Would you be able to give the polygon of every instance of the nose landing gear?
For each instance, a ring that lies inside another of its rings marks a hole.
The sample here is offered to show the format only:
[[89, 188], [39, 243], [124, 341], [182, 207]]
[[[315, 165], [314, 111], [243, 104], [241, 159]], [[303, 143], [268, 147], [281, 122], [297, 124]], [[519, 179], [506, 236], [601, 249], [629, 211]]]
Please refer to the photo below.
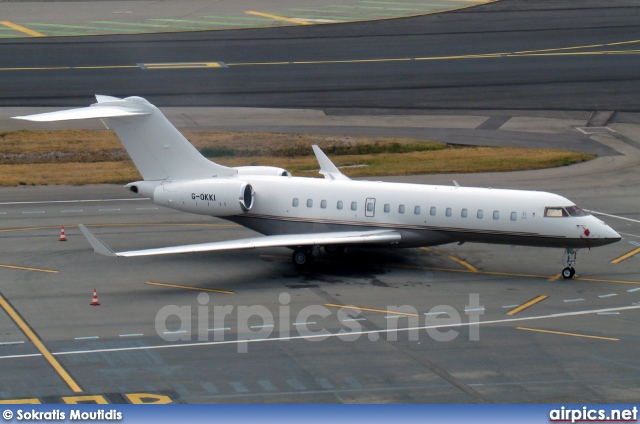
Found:
[[562, 277], [566, 279], [572, 279], [576, 273], [576, 272], [573, 266], [577, 261], [576, 256], [577, 258], [577, 249], [571, 248], [567, 248], [565, 254], [566, 258], [563, 262], [564, 267], [561, 273]]

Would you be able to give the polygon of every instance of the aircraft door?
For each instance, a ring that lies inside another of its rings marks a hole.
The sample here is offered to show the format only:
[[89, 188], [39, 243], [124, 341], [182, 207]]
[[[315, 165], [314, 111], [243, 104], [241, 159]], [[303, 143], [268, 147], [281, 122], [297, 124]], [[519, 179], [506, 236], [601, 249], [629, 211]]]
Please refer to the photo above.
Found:
[[374, 217], [375, 215], [375, 198], [368, 198], [366, 199], [365, 210], [365, 216], [368, 217]]

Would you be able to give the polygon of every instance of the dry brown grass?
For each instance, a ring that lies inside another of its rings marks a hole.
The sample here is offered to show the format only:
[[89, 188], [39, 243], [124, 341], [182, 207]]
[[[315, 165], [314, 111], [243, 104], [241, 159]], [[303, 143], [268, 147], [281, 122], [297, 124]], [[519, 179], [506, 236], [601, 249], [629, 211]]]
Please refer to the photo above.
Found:
[[[427, 142], [408, 139], [378, 139], [374, 138], [255, 133], [238, 133], [214, 131], [185, 131], [185, 135], [199, 149], [214, 146], [228, 147], [252, 156], [216, 158], [216, 162], [230, 166], [253, 165], [277, 166], [288, 169], [295, 175], [322, 177], [317, 173], [318, 165], [309, 145], [317, 144], [326, 149], [338, 146], [349, 146], [379, 143], [424, 146], [434, 150], [405, 153], [392, 153], [331, 156], [337, 166], [367, 165], [342, 169], [346, 175], [357, 177], [435, 173], [491, 172], [556, 167], [593, 159], [595, 155], [553, 150], [479, 147], [452, 147], [436, 142]], [[113, 131], [22, 131], [0, 134], [0, 186], [63, 184], [72, 185], [107, 183], [124, 183], [142, 179], [124, 151]], [[288, 157], [283, 153], [309, 152], [307, 156]]]

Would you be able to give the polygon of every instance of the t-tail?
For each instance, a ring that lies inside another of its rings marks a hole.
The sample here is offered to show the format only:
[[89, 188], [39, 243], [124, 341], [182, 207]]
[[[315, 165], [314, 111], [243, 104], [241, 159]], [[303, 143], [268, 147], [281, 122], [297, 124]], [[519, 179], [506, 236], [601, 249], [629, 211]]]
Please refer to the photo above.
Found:
[[130, 97], [123, 99], [108, 96], [96, 95], [97, 103], [87, 107], [34, 115], [14, 117], [18, 119], [40, 122], [101, 118], [116, 132], [134, 163], [145, 181], [157, 182], [167, 180], [180, 180], [201, 179], [232, 176], [238, 174], [239, 170], [217, 164], [204, 157], [168, 120], [159, 109], [141, 97]]

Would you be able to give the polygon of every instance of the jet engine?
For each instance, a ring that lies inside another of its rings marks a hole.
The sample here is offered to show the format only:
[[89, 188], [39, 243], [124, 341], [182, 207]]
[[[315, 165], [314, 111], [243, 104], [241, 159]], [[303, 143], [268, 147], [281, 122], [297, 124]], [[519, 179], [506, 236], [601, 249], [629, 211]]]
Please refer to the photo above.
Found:
[[153, 198], [155, 204], [179, 210], [194, 213], [221, 217], [230, 216], [246, 213], [253, 207], [254, 199], [254, 190], [250, 183], [239, 180], [226, 178], [220, 179], [210, 179], [180, 182], [165, 182], [154, 189]]

